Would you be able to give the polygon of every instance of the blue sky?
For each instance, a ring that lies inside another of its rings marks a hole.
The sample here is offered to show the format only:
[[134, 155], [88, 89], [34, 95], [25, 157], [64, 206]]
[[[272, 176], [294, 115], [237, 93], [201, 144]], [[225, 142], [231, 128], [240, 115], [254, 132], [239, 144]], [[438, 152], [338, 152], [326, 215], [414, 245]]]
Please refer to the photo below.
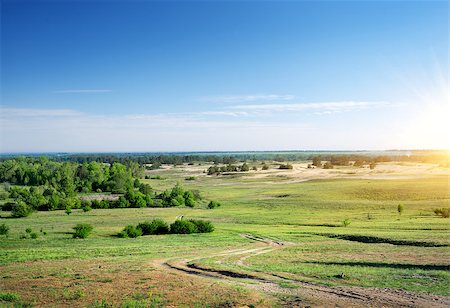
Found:
[[1, 5], [1, 129], [0, 152], [59, 151], [159, 151], [331, 149], [339, 150], [410, 148], [448, 148], [449, 74], [448, 1], [228, 1], [168, 1], [20, 1], [2, 0]]

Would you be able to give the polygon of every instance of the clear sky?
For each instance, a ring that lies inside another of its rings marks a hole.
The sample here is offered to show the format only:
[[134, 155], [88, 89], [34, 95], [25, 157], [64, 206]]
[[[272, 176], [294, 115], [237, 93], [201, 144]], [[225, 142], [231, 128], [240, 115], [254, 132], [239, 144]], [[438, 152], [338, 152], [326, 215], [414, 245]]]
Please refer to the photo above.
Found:
[[121, 151], [284, 150], [325, 150], [449, 148], [449, 5], [447, 1], [203, 1], [41, 1], [1, 0], [1, 83], [0, 152], [91, 151]]

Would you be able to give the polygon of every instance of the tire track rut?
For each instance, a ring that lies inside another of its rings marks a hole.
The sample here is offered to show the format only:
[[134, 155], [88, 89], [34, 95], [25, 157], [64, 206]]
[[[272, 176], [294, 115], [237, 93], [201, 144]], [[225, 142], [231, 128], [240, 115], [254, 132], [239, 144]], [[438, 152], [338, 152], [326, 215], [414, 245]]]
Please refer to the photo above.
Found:
[[[246, 249], [229, 250], [219, 253], [190, 259], [154, 261], [156, 266], [167, 270], [175, 271], [182, 274], [199, 276], [211, 279], [217, 279], [229, 283], [238, 284], [267, 294], [282, 295], [284, 299], [281, 303], [282, 306], [297, 307], [303, 307], [307, 306], [320, 307], [340, 306], [347, 307], [450, 307], [450, 297], [410, 293], [402, 290], [385, 288], [373, 288], [338, 286], [328, 286], [310, 282], [303, 282], [287, 278], [280, 275], [258, 272], [246, 273], [223, 269], [217, 269], [199, 265], [197, 261], [207, 258], [224, 258], [236, 256], [241, 256], [235, 263], [239, 265], [245, 265], [245, 259], [296, 244], [245, 233], [240, 235], [262, 246]], [[282, 287], [283, 283], [288, 283], [291, 287]]]

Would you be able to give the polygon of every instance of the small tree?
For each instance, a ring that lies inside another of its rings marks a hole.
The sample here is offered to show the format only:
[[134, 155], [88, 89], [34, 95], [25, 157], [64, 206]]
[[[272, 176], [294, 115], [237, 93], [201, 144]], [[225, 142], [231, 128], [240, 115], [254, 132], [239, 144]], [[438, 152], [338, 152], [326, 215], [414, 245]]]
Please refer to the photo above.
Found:
[[168, 234], [170, 230], [168, 224], [164, 221], [160, 219], [155, 219], [150, 222], [144, 222], [137, 225], [137, 228], [141, 230], [142, 231], [142, 235], [151, 235], [164, 234]]
[[214, 231], [214, 227], [211, 222], [202, 220], [188, 220], [192, 223], [197, 226], [197, 232], [200, 233], [209, 233]]
[[351, 223], [350, 219], [346, 218], [348, 219], [345, 219], [342, 223], [344, 227], [348, 227]]
[[142, 230], [132, 225], [129, 225], [125, 227], [118, 235], [120, 237], [126, 238], [127, 237], [134, 238], [138, 237], [142, 235]]
[[369, 164], [369, 168], [372, 170], [375, 169], [376, 165], [377, 164], [373, 162]]
[[240, 167], [240, 171], [246, 172], [250, 170], [250, 169], [247, 163], [245, 163]]
[[175, 222], [170, 225], [170, 232], [174, 234], [189, 234], [198, 232], [198, 229], [196, 225], [190, 221], [184, 220], [176, 220]]
[[213, 209], [221, 206], [222, 205], [218, 202], [213, 200], [209, 202], [208, 207], [209, 209]]
[[266, 164], [265, 164], [262, 166], [262, 170], [268, 170], [269, 168], [270, 167]]
[[25, 217], [29, 216], [33, 211], [33, 209], [23, 201], [18, 201], [17, 203], [13, 205], [11, 213], [11, 216], [16, 218]]
[[67, 206], [65, 210], [65, 212], [68, 216], [69, 215], [73, 212], [72, 211], [71, 207]]
[[78, 224], [72, 229], [74, 230], [73, 237], [74, 238], [79, 238], [83, 239], [88, 237], [92, 231], [93, 229], [93, 227], [89, 224]]
[[3, 224], [1, 225], [0, 226], [0, 235], [3, 235], [8, 236], [9, 231], [9, 227], [7, 225]]

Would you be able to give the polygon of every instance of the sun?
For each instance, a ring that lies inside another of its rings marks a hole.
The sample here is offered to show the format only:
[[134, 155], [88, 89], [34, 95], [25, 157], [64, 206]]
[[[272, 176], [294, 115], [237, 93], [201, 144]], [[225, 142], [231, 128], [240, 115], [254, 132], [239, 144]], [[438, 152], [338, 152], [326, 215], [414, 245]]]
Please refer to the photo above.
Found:
[[427, 78], [425, 82], [415, 83], [415, 86], [409, 85], [412, 93], [412, 106], [407, 119], [404, 119], [406, 123], [403, 133], [404, 141], [410, 148], [421, 149], [435, 149], [450, 150], [450, 89], [448, 80], [441, 70], [437, 70], [433, 78]]

